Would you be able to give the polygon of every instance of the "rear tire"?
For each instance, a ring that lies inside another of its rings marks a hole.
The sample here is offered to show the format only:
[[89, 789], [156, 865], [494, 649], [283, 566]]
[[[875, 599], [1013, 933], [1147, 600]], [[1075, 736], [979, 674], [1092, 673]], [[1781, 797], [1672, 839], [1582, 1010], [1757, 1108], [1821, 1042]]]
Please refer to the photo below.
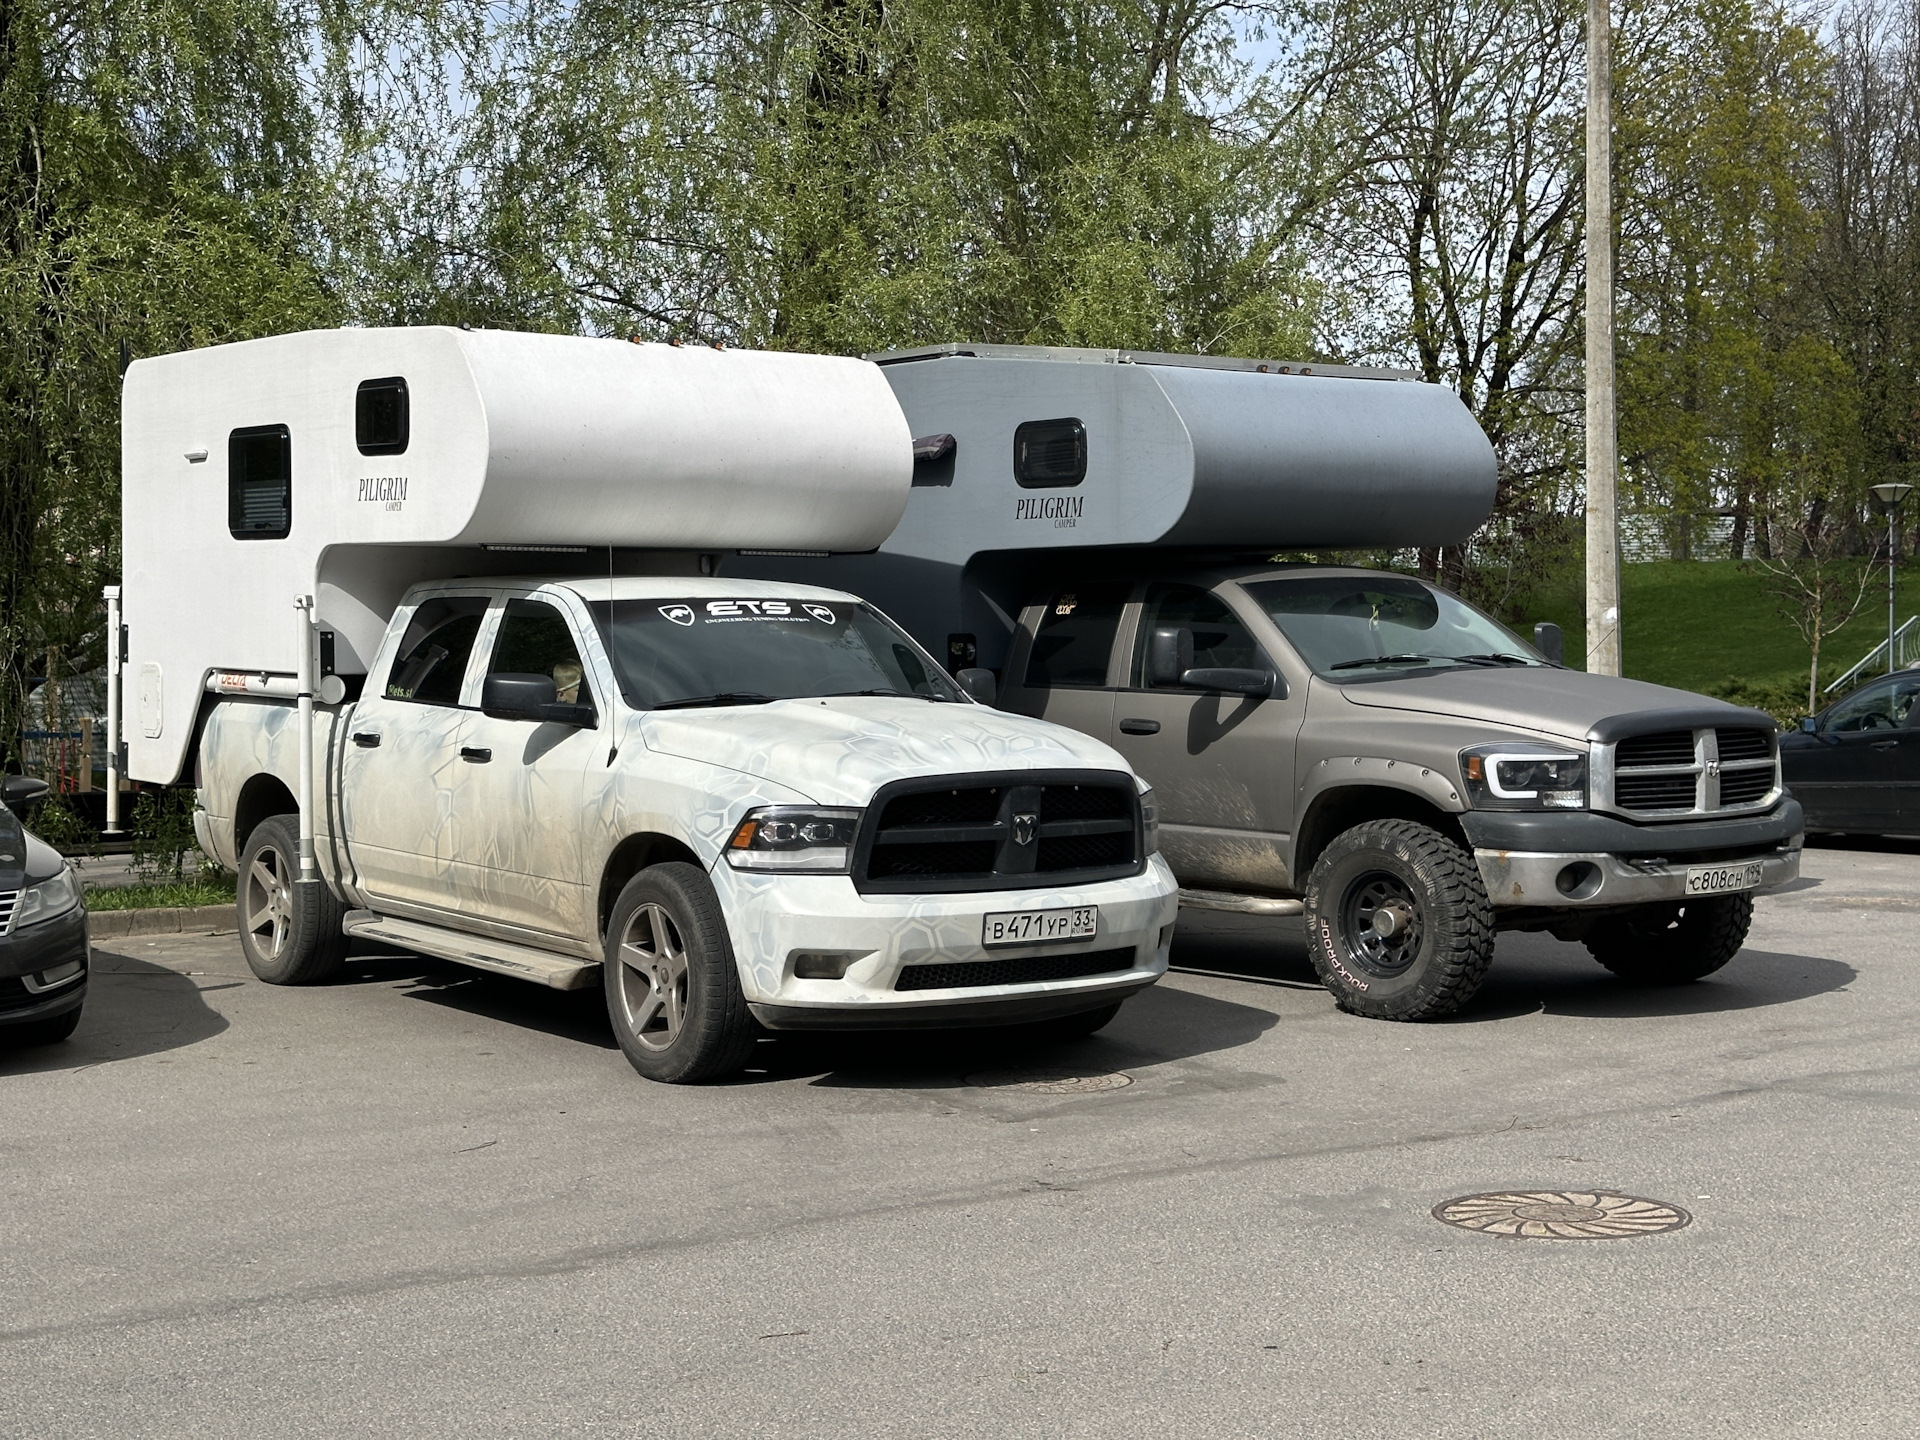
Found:
[[19, 1046], [42, 1046], [64, 1042], [72, 1035], [81, 1018], [82, 1007], [78, 1006], [71, 1010], [53, 1018], [0, 1029], [0, 1041]]
[[1693, 982], [1724, 967], [1744, 945], [1753, 917], [1753, 895], [1737, 894], [1642, 906], [1631, 912], [1597, 922], [1584, 943], [1595, 959], [1620, 978], [1635, 984], [1674, 985]]
[[746, 1006], [725, 920], [711, 882], [695, 865], [670, 861], [643, 870], [627, 883], [614, 906], [604, 943], [604, 975], [609, 1016], [618, 1044], [635, 1070], [645, 1078], [668, 1083], [694, 1083], [730, 1075], [744, 1068], [760, 1032]]
[[1364, 1017], [1404, 1021], [1430, 1020], [1455, 1011], [1478, 990], [1492, 961], [1495, 935], [1490, 902], [1473, 856], [1431, 827], [1404, 820], [1377, 820], [1358, 825], [1336, 837], [1321, 854], [1311, 872], [1304, 906], [1309, 954], [1319, 976], [1342, 1009]]
[[242, 854], [237, 881], [236, 907], [242, 951], [255, 976], [270, 984], [312, 985], [333, 978], [342, 969], [350, 941], [342, 929], [348, 908], [321, 879], [311, 884], [298, 884], [298, 831], [296, 817], [282, 814], [263, 821], [250, 833]]

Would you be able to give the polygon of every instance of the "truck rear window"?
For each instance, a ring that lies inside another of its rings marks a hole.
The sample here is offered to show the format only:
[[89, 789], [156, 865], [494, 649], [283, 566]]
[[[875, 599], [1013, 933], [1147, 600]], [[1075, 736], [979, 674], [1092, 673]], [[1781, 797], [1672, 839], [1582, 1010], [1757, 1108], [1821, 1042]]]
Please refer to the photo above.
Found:
[[1090, 585], [1056, 593], [1048, 601], [1033, 640], [1023, 681], [1028, 688], [1051, 688], [1064, 686], [1101, 687], [1107, 683], [1109, 658], [1130, 586], [1112, 583]]
[[426, 600], [415, 609], [390, 672], [384, 693], [385, 698], [457, 706], [471, 650], [488, 603], [485, 597], [442, 597]]

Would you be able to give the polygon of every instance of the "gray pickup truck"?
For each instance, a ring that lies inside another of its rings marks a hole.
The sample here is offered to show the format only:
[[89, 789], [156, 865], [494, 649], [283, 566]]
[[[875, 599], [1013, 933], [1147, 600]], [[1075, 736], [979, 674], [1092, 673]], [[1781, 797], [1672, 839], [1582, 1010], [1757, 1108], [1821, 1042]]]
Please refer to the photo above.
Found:
[[1106, 739], [1157, 789], [1163, 849], [1189, 906], [1305, 917], [1312, 963], [1343, 1009], [1380, 1019], [1425, 1019], [1457, 1009], [1482, 983], [1499, 929], [1537, 930], [1580, 943], [1622, 978], [1657, 983], [1695, 980], [1725, 965], [1744, 944], [1756, 893], [1797, 877], [1804, 828], [1800, 805], [1782, 789], [1775, 726], [1766, 714], [1643, 682], [1588, 675], [1553, 665], [1495, 621], [1441, 588], [1385, 571], [1273, 566], [1183, 569], [1143, 566], [1119, 576], [1110, 557], [1088, 574], [1060, 573], [1023, 609], [998, 703]]

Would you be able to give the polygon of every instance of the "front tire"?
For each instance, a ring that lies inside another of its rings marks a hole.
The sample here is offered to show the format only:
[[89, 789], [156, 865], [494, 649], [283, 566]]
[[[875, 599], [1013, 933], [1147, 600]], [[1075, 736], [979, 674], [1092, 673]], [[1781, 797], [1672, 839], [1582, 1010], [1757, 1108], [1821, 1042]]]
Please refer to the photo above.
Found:
[[1406, 1021], [1433, 1019], [1455, 1011], [1478, 990], [1493, 959], [1494, 929], [1491, 906], [1477, 867], [1470, 853], [1432, 828], [1406, 820], [1377, 820], [1358, 825], [1336, 837], [1319, 856], [1311, 872], [1304, 906], [1309, 953], [1318, 974], [1342, 1010], [1370, 1018]]
[[1584, 942], [1595, 959], [1620, 978], [1635, 984], [1674, 985], [1693, 982], [1725, 966], [1744, 945], [1753, 916], [1753, 895], [1744, 893], [1649, 905], [1596, 923]]
[[298, 884], [298, 833], [296, 817], [279, 814], [261, 822], [251, 833], [242, 854], [236, 889], [239, 934], [244, 955], [255, 976], [270, 984], [312, 985], [333, 978], [342, 969], [350, 942], [343, 929], [347, 908], [322, 879], [307, 885]]
[[604, 944], [604, 974], [608, 1012], [617, 1041], [633, 1068], [645, 1078], [668, 1083], [695, 1083], [735, 1073], [745, 1065], [759, 1032], [746, 1006], [725, 921], [711, 882], [695, 865], [671, 861], [648, 868], [626, 883], [613, 910]]

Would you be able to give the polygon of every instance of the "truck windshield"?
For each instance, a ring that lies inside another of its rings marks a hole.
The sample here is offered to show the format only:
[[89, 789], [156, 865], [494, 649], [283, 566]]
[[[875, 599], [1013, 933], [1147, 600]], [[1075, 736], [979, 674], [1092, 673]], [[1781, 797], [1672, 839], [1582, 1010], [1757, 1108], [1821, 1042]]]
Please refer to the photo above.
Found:
[[841, 695], [897, 695], [944, 702], [959, 700], [959, 690], [901, 631], [862, 604], [762, 597], [604, 600], [590, 605], [626, 702], [639, 710], [767, 703], [779, 699]]
[[1545, 666], [1546, 660], [1497, 622], [1452, 595], [1409, 577], [1381, 576], [1305, 576], [1248, 583], [1243, 586], [1316, 673], [1342, 680], [1377, 679], [1447, 667], [1484, 666]]

